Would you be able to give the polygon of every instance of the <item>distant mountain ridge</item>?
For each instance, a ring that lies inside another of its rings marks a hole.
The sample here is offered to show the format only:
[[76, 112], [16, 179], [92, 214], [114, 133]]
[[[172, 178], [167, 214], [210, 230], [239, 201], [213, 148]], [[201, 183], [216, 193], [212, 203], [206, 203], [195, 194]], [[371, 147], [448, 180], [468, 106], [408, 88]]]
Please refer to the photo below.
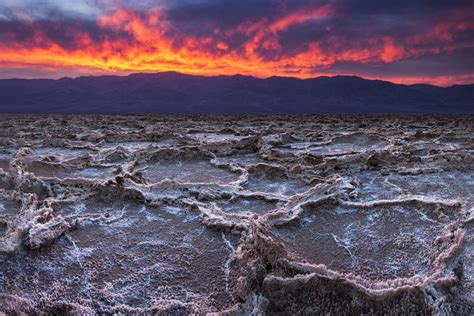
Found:
[[91, 76], [74, 78], [50, 79], [0, 79], [0, 113], [69, 113], [73, 114], [94, 113], [126, 114], [137, 113], [175, 114], [242, 113], [274, 114], [281, 113], [297, 114], [303, 113], [474, 113], [474, 85], [457, 85], [446, 88], [422, 84], [408, 86], [379, 80], [369, 80], [352, 76], [321, 77], [310, 79], [300, 79], [288, 77], [272, 77], [264, 79], [241, 75], [227, 76], [201, 76], [189, 75], [173, 72], [164, 72], [151, 74], [141, 73], [124, 76]]

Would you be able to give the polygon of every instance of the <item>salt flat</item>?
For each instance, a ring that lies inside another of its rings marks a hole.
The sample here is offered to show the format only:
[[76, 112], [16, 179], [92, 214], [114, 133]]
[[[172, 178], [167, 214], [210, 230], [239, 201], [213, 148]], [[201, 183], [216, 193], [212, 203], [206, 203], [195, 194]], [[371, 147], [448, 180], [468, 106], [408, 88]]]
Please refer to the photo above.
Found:
[[472, 260], [474, 256], [474, 116], [327, 116], [0, 116], [0, 313], [96, 315], [118, 313], [206, 314], [293, 314], [419, 314], [438, 315], [474, 313], [474, 275]]

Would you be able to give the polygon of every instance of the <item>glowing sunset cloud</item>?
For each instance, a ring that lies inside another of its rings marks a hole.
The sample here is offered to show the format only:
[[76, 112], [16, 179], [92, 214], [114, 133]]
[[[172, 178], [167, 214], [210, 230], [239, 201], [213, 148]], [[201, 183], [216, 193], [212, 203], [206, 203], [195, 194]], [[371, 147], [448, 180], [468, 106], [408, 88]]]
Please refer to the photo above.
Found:
[[66, 75], [170, 71], [176, 71], [193, 74], [215, 75], [241, 73], [260, 77], [277, 76], [292, 76], [304, 78], [326, 75], [344, 74], [383, 79], [404, 83], [426, 82], [442, 85], [474, 82], [474, 5], [469, 1], [416, 1], [408, 1], [397, 6], [355, 1], [229, 1], [150, 1], [139, 7], [128, 1], [98, 1], [79, 2], [68, 9], [66, 2], [51, 1], [50, 10], [33, 5], [35, 1], [26, 1], [23, 5], [10, 1], [0, 5], [0, 67], [3, 71], [0, 77], [58, 77]]

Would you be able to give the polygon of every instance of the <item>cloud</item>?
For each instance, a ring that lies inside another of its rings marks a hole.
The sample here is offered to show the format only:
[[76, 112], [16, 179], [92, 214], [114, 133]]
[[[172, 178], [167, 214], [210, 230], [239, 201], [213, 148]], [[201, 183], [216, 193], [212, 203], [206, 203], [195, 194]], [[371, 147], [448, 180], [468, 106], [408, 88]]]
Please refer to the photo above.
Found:
[[[87, 0], [77, 1], [74, 6], [66, 6], [64, 1], [48, 1], [41, 10], [34, 5], [35, 1], [24, 1], [19, 7], [10, 0], [0, 5], [0, 64], [9, 69], [8, 74], [14, 73], [14, 65], [30, 66], [33, 75], [41, 73], [40, 68], [50, 69], [52, 76], [66, 73], [65, 68], [73, 75], [86, 71], [103, 73], [112, 72], [125, 73], [139, 71], [166, 71], [170, 70], [199, 74], [231, 74], [240, 73], [258, 76], [289, 75], [304, 78], [325, 74], [351, 74], [396, 80], [403, 83], [417, 77], [430, 82], [429, 76], [441, 78], [446, 82], [456, 82], [456, 75], [462, 83], [470, 79], [474, 69], [471, 59], [474, 51], [474, 5], [467, 1], [406, 1], [401, 4], [369, 1], [274, 1], [270, 0], [254, 1], [246, 0], [212, 1], [161, 1]], [[462, 65], [455, 74], [450, 66], [455, 60]], [[28, 72], [22, 68], [21, 75]], [[340, 65], [352, 65], [345, 68]]]

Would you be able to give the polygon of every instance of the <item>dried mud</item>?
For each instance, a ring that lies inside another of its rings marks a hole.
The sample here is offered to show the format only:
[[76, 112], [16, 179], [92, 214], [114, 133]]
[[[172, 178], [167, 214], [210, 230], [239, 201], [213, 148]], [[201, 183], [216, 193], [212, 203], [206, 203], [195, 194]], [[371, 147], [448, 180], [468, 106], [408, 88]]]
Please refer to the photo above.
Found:
[[2, 116], [0, 123], [0, 314], [192, 314], [258, 315], [265, 314], [323, 314], [338, 315], [361, 314], [474, 315], [474, 117], [470, 116], [201, 116]]

